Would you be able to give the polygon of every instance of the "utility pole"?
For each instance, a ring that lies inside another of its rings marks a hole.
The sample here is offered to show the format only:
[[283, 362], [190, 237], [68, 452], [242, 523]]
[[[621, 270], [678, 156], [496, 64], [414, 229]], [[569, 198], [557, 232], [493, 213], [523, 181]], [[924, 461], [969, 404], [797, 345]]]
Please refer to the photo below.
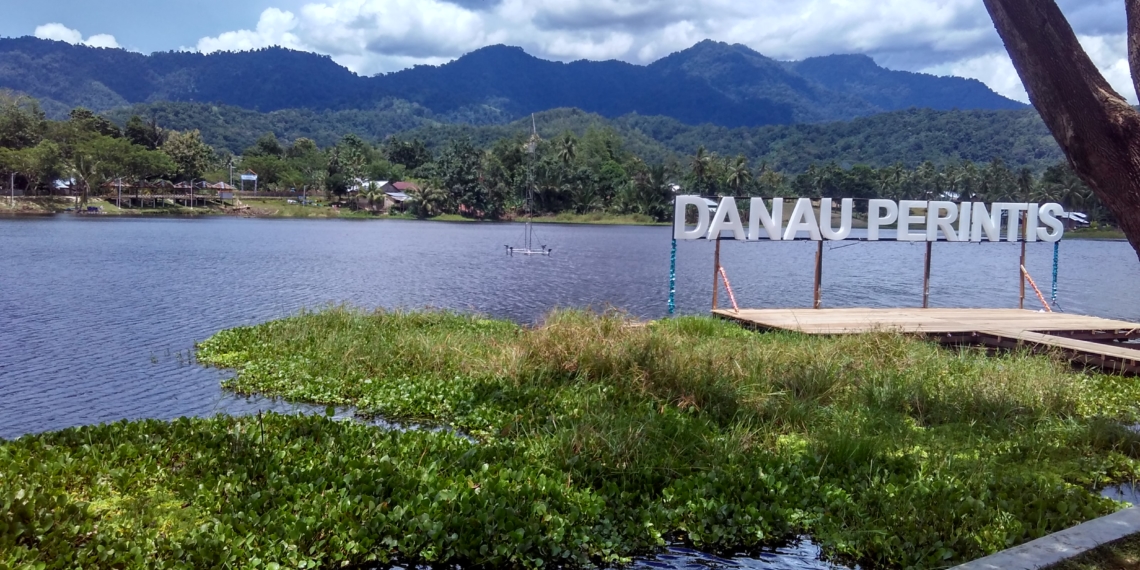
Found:
[[10, 196], [11, 206], [13, 210], [15, 209], [14, 194], [14, 178], [15, 174], [13, 171], [10, 175]]
[[122, 188], [121, 183], [121, 176], [117, 180], [117, 197], [116, 206], [121, 209], [121, 192]]

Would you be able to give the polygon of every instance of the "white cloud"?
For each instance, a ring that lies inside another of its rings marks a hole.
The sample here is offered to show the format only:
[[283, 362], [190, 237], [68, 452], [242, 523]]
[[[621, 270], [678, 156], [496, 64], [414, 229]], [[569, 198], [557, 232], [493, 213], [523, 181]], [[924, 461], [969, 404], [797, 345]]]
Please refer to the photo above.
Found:
[[80, 31], [69, 28], [59, 23], [50, 23], [36, 27], [34, 33], [36, 38], [62, 41], [73, 44], [79, 44], [102, 48], [117, 48], [121, 47], [117, 42], [114, 36], [107, 34], [96, 34], [84, 40]]
[[1127, 44], [1126, 35], [1122, 33], [1117, 35], [1079, 36], [1082, 45], [1092, 60], [1102, 71], [1106, 79], [1114, 88], [1117, 92], [1128, 99], [1133, 103], [1137, 103], [1137, 94], [1130, 74], [1127, 56]]
[[1003, 51], [995, 51], [978, 56], [967, 58], [930, 67], [921, 71], [937, 75], [950, 75], [978, 79], [1000, 94], [1022, 102], [1028, 102], [1028, 96], [1007, 53]]
[[[645, 64], [706, 39], [745, 44], [776, 59], [794, 59], [836, 53], [863, 53], [892, 68], [979, 78], [1002, 94], [1025, 101], [1025, 94], [984, 7], [978, 0], [756, 0], [689, 0], [500, 0], [493, 4], [452, 0], [324, 0], [304, 5], [295, 13], [272, 8], [263, 12], [255, 30], [239, 30], [200, 40], [199, 51], [238, 50], [277, 45], [327, 54], [346, 67], [363, 74], [392, 71], [418, 64], [440, 64], [482, 46], [498, 43], [520, 46], [537, 57], [566, 61], [578, 59], [616, 59]], [[1129, 98], [1134, 97], [1124, 56], [1123, 7], [1115, 0], [1059, 0], [1092, 57], [1118, 89]]]
[[291, 31], [299, 25], [297, 19], [291, 12], [270, 8], [262, 13], [255, 30], [242, 30], [226, 32], [216, 37], [201, 38], [197, 44], [197, 50], [206, 53], [221, 51], [246, 51], [271, 46], [280, 46], [295, 49], [305, 49], [306, 47]]
[[485, 34], [483, 17], [477, 13], [447, 2], [432, 0], [343, 0], [334, 2], [306, 4], [298, 15], [275, 8], [266, 9], [261, 15], [255, 30], [239, 30], [201, 39], [196, 48], [203, 52], [248, 50], [274, 45], [332, 55], [336, 61], [357, 72], [370, 73], [400, 69], [417, 64], [440, 64], [487, 44], [508, 39], [505, 34]]
[[[982, 55], [932, 66], [923, 71], [939, 75], [954, 75], [979, 79], [1001, 95], [1028, 103], [1028, 96], [1007, 53], [1003, 50], [996, 50]], [[1116, 91], [1134, 104], [1137, 103], [1137, 95], [1132, 82], [1127, 59], [1126, 38], [1124, 34], [1097, 36], [1078, 35], [1079, 39], [1086, 52]]]

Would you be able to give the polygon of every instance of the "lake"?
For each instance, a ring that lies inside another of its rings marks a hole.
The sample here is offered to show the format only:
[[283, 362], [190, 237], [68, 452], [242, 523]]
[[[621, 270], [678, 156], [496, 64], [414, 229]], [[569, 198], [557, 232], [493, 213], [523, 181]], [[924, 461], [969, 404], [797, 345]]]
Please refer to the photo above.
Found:
[[[230, 396], [218, 387], [226, 372], [198, 367], [192, 360], [193, 344], [222, 329], [255, 323], [338, 302], [365, 307], [456, 309], [532, 323], [555, 307], [617, 308], [645, 320], [667, 315], [671, 227], [537, 225], [537, 240], [555, 249], [551, 257], [507, 257], [504, 245], [522, 243], [523, 225], [361, 220], [179, 219], [122, 219], [57, 217], [0, 220], [0, 438], [107, 421], [295, 409], [288, 404]], [[823, 285], [824, 306], [920, 306], [924, 244], [892, 242], [826, 242]], [[1126, 242], [1063, 241], [1058, 300], [1065, 311], [1140, 321], [1140, 263]], [[943, 307], [1017, 307], [1018, 243], [934, 244], [931, 303]], [[741, 307], [811, 306], [815, 243], [723, 243], [722, 260]], [[680, 314], [703, 314], [710, 308], [713, 243], [681, 242], [678, 252], [677, 307]], [[1029, 244], [1027, 267], [1048, 297], [1052, 276], [1052, 245]], [[1026, 308], [1040, 308], [1029, 290]]]

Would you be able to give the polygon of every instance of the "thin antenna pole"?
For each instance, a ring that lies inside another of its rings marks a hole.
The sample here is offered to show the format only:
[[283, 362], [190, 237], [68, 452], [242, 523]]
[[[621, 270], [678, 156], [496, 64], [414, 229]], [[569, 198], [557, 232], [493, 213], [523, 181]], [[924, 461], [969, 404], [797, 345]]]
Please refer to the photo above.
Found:
[[529, 153], [528, 172], [527, 197], [525, 206], [527, 219], [525, 227], [525, 235], [524, 242], [527, 251], [532, 251], [532, 231], [531, 220], [533, 216], [533, 207], [534, 181], [533, 167], [536, 159], [537, 141], [537, 134], [535, 118], [532, 112], [532, 136], [528, 142], [528, 155]]

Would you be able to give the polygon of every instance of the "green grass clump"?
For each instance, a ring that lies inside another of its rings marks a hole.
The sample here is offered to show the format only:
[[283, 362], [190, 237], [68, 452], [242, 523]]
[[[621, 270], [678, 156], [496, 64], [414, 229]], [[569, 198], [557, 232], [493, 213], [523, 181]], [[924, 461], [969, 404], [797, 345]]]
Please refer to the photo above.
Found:
[[226, 418], [119, 424], [30, 437], [0, 445], [0, 502], [15, 512], [0, 524], [0, 565], [57, 559], [87, 565], [110, 549], [128, 558], [126, 566], [222, 565], [420, 563], [529, 568], [617, 563], [677, 540], [720, 553], [754, 550], [805, 533], [819, 541], [828, 555], [872, 567], [942, 567], [982, 556], [1116, 510], [1119, 505], [1096, 494], [1099, 486], [1136, 477], [1140, 438], [1123, 425], [1136, 422], [1139, 389], [1133, 379], [1072, 372], [1059, 360], [1016, 353], [991, 358], [979, 350], [949, 350], [893, 334], [834, 337], [750, 333], [732, 324], [705, 318], [684, 318], [641, 325], [618, 316], [558, 311], [537, 328], [451, 313], [395, 313], [332, 309], [219, 333], [198, 346], [199, 361], [239, 371], [226, 388], [316, 403], [355, 406], [362, 415], [449, 426], [463, 432], [391, 432], [313, 417]]

